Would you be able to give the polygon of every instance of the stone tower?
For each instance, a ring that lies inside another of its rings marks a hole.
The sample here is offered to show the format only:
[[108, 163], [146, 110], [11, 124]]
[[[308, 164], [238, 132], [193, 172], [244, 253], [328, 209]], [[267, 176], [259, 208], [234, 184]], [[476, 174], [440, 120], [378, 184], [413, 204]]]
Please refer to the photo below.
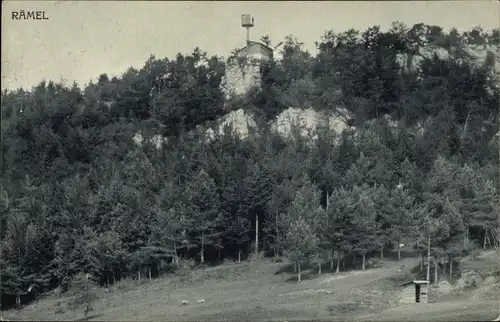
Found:
[[261, 43], [249, 40], [249, 30], [253, 25], [254, 18], [250, 15], [242, 15], [242, 26], [247, 29], [247, 37], [246, 46], [237, 50], [228, 58], [226, 66], [225, 78], [223, 81], [223, 89], [227, 98], [246, 94], [252, 87], [260, 87], [263, 69], [264, 66], [270, 62], [273, 56], [273, 49]]

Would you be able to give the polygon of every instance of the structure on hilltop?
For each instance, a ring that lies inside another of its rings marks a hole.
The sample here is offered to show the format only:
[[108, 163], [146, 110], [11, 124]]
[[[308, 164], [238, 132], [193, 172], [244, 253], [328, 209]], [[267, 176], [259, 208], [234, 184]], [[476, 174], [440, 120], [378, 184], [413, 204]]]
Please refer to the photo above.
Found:
[[247, 29], [247, 33], [246, 46], [235, 51], [228, 59], [226, 66], [225, 78], [222, 85], [227, 98], [246, 94], [252, 87], [260, 87], [263, 72], [265, 67], [273, 58], [273, 49], [264, 44], [250, 40], [250, 30], [254, 25], [254, 19], [252, 15], [248, 14], [241, 14], [241, 26]]

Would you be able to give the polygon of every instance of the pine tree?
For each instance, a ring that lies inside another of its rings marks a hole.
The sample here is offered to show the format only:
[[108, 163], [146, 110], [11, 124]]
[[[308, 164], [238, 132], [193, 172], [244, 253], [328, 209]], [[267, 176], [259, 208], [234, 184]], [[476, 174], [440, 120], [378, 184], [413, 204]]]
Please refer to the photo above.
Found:
[[186, 201], [186, 213], [189, 218], [191, 225], [189, 228], [189, 232], [195, 239], [200, 251], [200, 258], [202, 265], [205, 261], [205, 251], [207, 246], [214, 246], [220, 243], [221, 234], [215, 230], [218, 224], [223, 220], [219, 211], [219, 204], [220, 200], [215, 188], [216, 188], [214, 181], [208, 175], [205, 171], [201, 170], [195, 174], [185, 187], [184, 193], [184, 197]]

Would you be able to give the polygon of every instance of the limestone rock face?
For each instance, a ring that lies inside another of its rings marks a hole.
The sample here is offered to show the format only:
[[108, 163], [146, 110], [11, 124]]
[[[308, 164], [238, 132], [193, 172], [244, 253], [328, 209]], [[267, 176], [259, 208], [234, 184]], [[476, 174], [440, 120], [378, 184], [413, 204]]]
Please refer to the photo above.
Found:
[[214, 138], [215, 133], [223, 134], [225, 126], [227, 125], [231, 126], [233, 130], [237, 133], [239, 137], [243, 139], [248, 137], [251, 129], [256, 129], [257, 125], [252, 115], [246, 112], [242, 109], [238, 109], [227, 114], [220, 119], [215, 127], [215, 129], [210, 127], [211, 128], [206, 129], [205, 134], [207, 135], [207, 139], [209, 140]]
[[141, 147], [145, 141], [145, 140], [153, 145], [156, 149], [160, 149], [167, 141], [167, 139], [162, 136], [158, 134], [153, 135], [153, 136], [148, 139], [145, 139], [141, 133], [137, 132], [132, 138], [133, 141], [136, 146]]
[[465, 45], [459, 48], [452, 48], [449, 50], [445, 48], [433, 45], [426, 46], [417, 48], [415, 54], [400, 54], [397, 59], [402, 69], [406, 71], [410, 70], [417, 71], [420, 67], [421, 62], [426, 58], [433, 58], [434, 55], [441, 59], [445, 59], [452, 58], [458, 61], [467, 61], [478, 67], [487, 65], [490, 69], [491, 73], [489, 75], [496, 85], [500, 85], [500, 45], [487, 44], [485, 45]]
[[[327, 126], [336, 133], [339, 137], [343, 130], [349, 128], [347, 121], [351, 116], [346, 110], [340, 109], [334, 113], [318, 112], [311, 108], [302, 109], [298, 108], [288, 108], [276, 117], [270, 124], [271, 129], [284, 137], [286, 137], [290, 135], [294, 126], [299, 126], [301, 135], [306, 137], [307, 136], [314, 140], [317, 138], [317, 131], [320, 126]], [[227, 124], [229, 125], [241, 139], [246, 139], [251, 131], [259, 132], [256, 121], [250, 113], [246, 113], [243, 109], [238, 109], [225, 115], [215, 122], [216, 124], [210, 127], [199, 126], [198, 130], [205, 134], [205, 138], [209, 141], [213, 139], [216, 134], [222, 135]], [[158, 150], [167, 142], [167, 139], [158, 134], [154, 135], [148, 139], [144, 138], [140, 133], [136, 133], [132, 139], [137, 146], [142, 146], [145, 141], [150, 141]]]
[[347, 111], [342, 110], [336, 113], [328, 114], [316, 111], [311, 108], [304, 109], [294, 108], [289, 108], [280, 114], [279, 114], [276, 119], [271, 125], [271, 129], [284, 136], [288, 136], [291, 132], [294, 125], [299, 126], [301, 135], [304, 136], [311, 135], [312, 140], [317, 138], [316, 132], [319, 126], [327, 126], [337, 134], [341, 134], [343, 130], [348, 128], [347, 121], [349, 117]]
[[250, 64], [240, 66], [237, 64], [233, 64], [227, 67], [225, 76], [222, 82], [221, 87], [227, 99], [228, 99], [234, 96], [243, 95], [248, 92], [251, 88], [260, 86], [261, 80], [260, 65], [256, 63]]
[[273, 50], [264, 44], [252, 41], [248, 41], [246, 46], [238, 50], [229, 57], [226, 63], [226, 68], [225, 75], [222, 81], [221, 88], [227, 99], [248, 93], [253, 87], [261, 87], [262, 68], [269, 63], [273, 56]]

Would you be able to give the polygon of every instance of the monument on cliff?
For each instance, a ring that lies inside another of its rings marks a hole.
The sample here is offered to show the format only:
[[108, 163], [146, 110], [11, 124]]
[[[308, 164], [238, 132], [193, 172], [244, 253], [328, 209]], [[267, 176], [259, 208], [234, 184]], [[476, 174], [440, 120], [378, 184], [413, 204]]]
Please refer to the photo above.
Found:
[[250, 40], [250, 30], [254, 25], [254, 17], [250, 14], [241, 14], [241, 26], [246, 28], [246, 46], [237, 50], [228, 58], [226, 66], [225, 78], [223, 82], [223, 88], [227, 99], [237, 96], [244, 95], [253, 87], [260, 87], [263, 70], [266, 64], [270, 62], [273, 56], [273, 49], [264, 44]]

